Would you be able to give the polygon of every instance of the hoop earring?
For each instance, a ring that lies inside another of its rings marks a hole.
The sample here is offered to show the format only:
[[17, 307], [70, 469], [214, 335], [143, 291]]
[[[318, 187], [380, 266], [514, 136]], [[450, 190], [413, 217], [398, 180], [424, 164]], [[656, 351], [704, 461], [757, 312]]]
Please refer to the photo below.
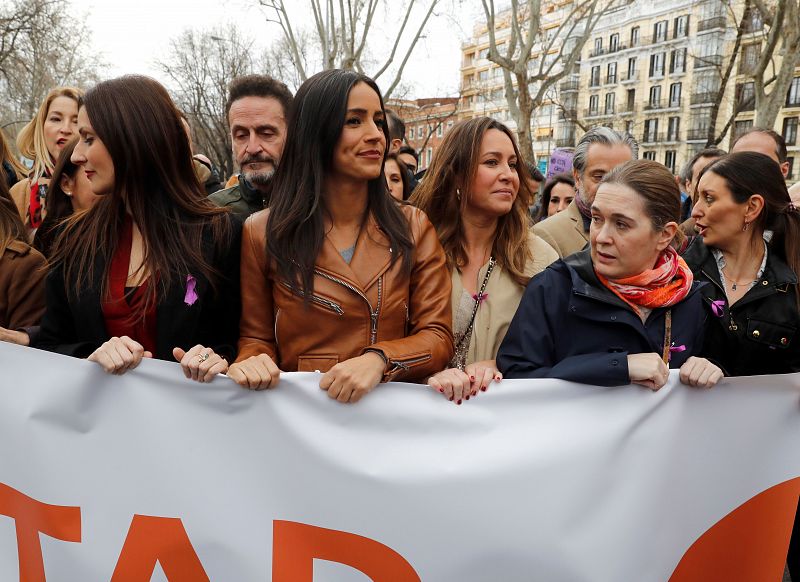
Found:
[[461, 194], [460, 189], [457, 188], [456, 191], [456, 196], [458, 201], [460, 202], [461, 200]]

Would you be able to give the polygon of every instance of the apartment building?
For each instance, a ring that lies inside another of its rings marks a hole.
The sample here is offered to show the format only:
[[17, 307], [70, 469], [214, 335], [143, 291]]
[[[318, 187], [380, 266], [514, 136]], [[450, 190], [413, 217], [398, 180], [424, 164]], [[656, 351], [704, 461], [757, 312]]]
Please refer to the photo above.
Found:
[[405, 142], [417, 152], [419, 157], [418, 170], [426, 169], [430, 163], [444, 136], [453, 126], [457, 120], [459, 101], [458, 97], [439, 97], [411, 100], [394, 99], [387, 102], [386, 106], [394, 110], [406, 124], [406, 131]]

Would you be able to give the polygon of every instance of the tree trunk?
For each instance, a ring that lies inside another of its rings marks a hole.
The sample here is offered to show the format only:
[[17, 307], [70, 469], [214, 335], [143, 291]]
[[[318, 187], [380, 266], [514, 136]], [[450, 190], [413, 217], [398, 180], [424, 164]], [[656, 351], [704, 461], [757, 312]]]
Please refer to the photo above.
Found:
[[517, 97], [518, 103], [517, 114], [515, 118], [517, 125], [518, 145], [522, 156], [527, 162], [535, 163], [535, 157], [533, 151], [531, 131], [531, 120], [533, 109], [533, 104], [529, 90], [527, 72], [523, 73], [515, 73], [517, 84]]

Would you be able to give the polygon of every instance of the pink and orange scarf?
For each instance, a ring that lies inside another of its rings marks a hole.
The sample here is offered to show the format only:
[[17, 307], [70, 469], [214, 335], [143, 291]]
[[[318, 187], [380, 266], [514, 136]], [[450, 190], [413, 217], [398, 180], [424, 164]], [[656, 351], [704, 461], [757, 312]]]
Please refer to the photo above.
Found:
[[638, 315], [640, 307], [651, 309], [659, 307], [668, 307], [676, 304], [686, 297], [693, 283], [693, 274], [686, 263], [673, 247], [668, 247], [660, 255], [654, 268], [634, 276], [616, 280], [610, 280], [596, 273], [599, 280], [610, 290], [633, 308]]

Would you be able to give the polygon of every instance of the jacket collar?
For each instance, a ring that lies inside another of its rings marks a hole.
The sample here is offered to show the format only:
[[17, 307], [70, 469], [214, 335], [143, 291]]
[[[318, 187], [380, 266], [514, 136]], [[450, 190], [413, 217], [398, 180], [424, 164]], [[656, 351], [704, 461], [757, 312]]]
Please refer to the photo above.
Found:
[[326, 236], [315, 266], [322, 271], [341, 279], [363, 290], [370, 288], [389, 267], [391, 262], [392, 252], [388, 239], [371, 214], [370, 214], [357, 239], [353, 255], [350, 264], [346, 263], [339, 252]]
[[588, 242], [588, 230], [585, 226], [584, 218], [581, 214], [575, 201], [573, 200], [568, 206], [565, 211], [572, 222], [574, 228], [582, 237], [582, 238]]
[[264, 206], [264, 201], [267, 196], [262, 192], [254, 188], [249, 182], [243, 174], [239, 174], [239, 190], [242, 198], [250, 204], [258, 206], [259, 208]]

